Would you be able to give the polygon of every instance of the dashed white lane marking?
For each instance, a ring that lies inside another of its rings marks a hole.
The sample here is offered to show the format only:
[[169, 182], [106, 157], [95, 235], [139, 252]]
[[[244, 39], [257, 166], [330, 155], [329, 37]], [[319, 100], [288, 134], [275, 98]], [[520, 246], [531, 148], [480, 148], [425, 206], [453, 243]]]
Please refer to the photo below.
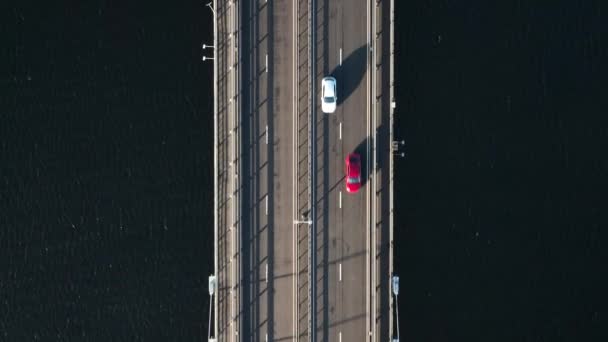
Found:
[[266, 130], [265, 134], [266, 138], [266, 144], [270, 143], [269, 142], [269, 138], [268, 125], [266, 125]]
[[339, 267], [339, 280], [341, 283], [342, 279], [342, 265], [340, 262]]
[[339, 64], [341, 67], [342, 63], [342, 48], [340, 48], [339, 53]]
[[342, 122], [340, 122], [339, 125], [339, 139], [342, 140]]
[[339, 208], [342, 208], [342, 193], [340, 190], [339, 195]]
[[266, 263], [266, 267], [265, 274], [266, 283], [268, 283], [268, 263]]
[[265, 71], [268, 72], [268, 54], [266, 54], [265, 59]]

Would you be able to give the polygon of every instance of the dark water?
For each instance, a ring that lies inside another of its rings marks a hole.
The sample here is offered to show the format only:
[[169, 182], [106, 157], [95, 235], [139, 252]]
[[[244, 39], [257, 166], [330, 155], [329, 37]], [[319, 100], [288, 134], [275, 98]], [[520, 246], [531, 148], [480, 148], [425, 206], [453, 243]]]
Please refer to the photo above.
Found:
[[606, 266], [608, 166], [607, 71], [607, 31], [605, 1], [550, 1], [541, 6], [538, 1], [397, 1], [398, 33], [398, 135], [406, 140], [407, 158], [398, 162], [397, 203], [397, 269], [402, 277], [401, 319], [402, 339], [406, 341], [608, 341], [605, 291], [607, 287]]
[[[148, 3], [100, 1], [88, 4], [77, 2], [2, 5], [1, 17], [0, 176], [0, 341], [198, 341], [207, 338], [207, 277], [212, 271], [212, 65], [201, 63], [201, 43], [211, 43], [211, 14], [202, 1]], [[604, 7], [590, 1], [558, 1], [542, 7], [531, 1], [493, 3], [484, 1], [453, 2], [397, 1], [398, 136], [406, 140], [407, 158], [398, 162], [396, 237], [396, 266], [402, 278], [401, 339], [407, 341], [607, 341], [605, 290], [607, 175], [606, 60]]]
[[0, 341], [199, 341], [207, 336], [207, 276], [212, 272], [213, 228], [213, 168], [212, 64], [201, 62], [201, 43], [212, 43], [212, 15], [201, 1], [150, 3], [96, 1], [89, 4], [74, 2], [3, 5], [1, 29], [2, 94], [0, 98], [0, 306]]

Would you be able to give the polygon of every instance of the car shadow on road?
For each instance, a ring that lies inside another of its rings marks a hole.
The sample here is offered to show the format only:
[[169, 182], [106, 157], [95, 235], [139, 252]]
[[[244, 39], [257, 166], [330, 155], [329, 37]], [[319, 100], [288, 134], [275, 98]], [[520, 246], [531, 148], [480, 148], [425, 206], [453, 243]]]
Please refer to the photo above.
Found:
[[374, 144], [371, 137], [367, 137], [358, 144], [353, 151], [345, 151], [348, 153], [356, 153], [360, 155], [361, 161], [361, 187], [365, 186], [369, 177], [367, 170], [368, 163], [370, 162], [368, 154], [368, 143], [370, 147]]
[[366, 72], [367, 66], [367, 55], [368, 47], [367, 44], [358, 48], [343, 60], [342, 65], [339, 65], [329, 74], [336, 78], [338, 86], [338, 105], [342, 104], [357, 88], [361, 82]]

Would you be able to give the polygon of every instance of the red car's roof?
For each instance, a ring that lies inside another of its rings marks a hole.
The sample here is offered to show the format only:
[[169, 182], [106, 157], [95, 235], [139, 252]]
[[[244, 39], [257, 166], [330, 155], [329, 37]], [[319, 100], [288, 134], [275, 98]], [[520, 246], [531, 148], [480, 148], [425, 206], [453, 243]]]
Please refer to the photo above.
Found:
[[346, 183], [346, 190], [350, 193], [354, 193], [358, 191], [361, 186], [361, 162], [360, 157], [357, 153], [352, 153], [347, 156], [345, 161], [347, 166]]
[[360, 158], [358, 154], [353, 153], [348, 155], [347, 160], [348, 158], [348, 165], [350, 166], [348, 169], [348, 176], [351, 177], [356, 177], [360, 176], [361, 171], [360, 166]]

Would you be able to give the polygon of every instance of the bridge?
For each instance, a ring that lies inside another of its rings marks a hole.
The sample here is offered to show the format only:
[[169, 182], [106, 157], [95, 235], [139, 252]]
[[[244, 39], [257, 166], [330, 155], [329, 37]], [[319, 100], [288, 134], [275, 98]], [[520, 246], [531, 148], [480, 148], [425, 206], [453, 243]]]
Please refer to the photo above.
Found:
[[[393, 274], [393, 156], [397, 147], [393, 137], [393, 114], [395, 106], [393, 91], [393, 0], [215, 0], [209, 5], [214, 19], [214, 44], [202, 47], [213, 55], [214, 75], [215, 257], [214, 273], [209, 280], [211, 300], [209, 335], [210, 341], [398, 341], [398, 325], [395, 317], [398, 279]], [[356, 151], [362, 156], [362, 186], [358, 193], [350, 194], [345, 191], [345, 156]], [[320, 108], [320, 81], [330, 74], [337, 79], [338, 105], [334, 114], [324, 114]]]

